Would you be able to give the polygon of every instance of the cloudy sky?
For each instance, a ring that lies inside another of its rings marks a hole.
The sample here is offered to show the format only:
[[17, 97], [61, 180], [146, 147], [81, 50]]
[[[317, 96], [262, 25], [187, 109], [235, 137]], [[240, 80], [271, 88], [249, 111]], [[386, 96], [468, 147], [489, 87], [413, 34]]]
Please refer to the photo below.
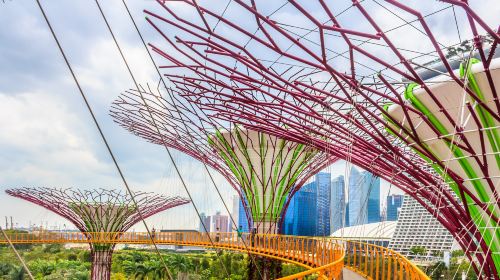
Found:
[[[47, 223], [51, 226], [61, 226], [66, 223], [46, 210], [15, 198], [5, 195], [4, 190], [11, 187], [32, 186], [43, 186], [89, 188], [124, 188], [119, 176], [82, 100], [35, 2], [31, 0], [6, 0], [0, 7], [0, 218], [3, 226], [3, 216], [12, 216], [15, 222], [21, 225]], [[133, 189], [151, 191], [168, 194], [185, 194], [163, 148], [148, 143], [130, 134], [114, 124], [108, 114], [110, 103], [123, 91], [134, 86], [119, 55], [94, 1], [86, 0], [43, 0], [43, 4], [57, 34], [125, 175]], [[142, 83], [158, 83], [156, 74], [120, 0], [108, 0], [101, 3], [104, 10], [138, 81]], [[207, 213], [212, 213], [223, 208], [207, 175], [199, 163], [176, 152], [175, 157], [200, 210]], [[149, 220], [160, 228], [196, 228], [199, 222], [191, 205], [185, 205], [158, 215]], [[158, 35], [144, 22], [142, 10], [146, 8], [154, 10], [159, 8], [154, 1], [142, 0], [128, 1], [141, 30], [148, 41], [157, 39]], [[498, 1], [482, 1], [478, 8], [486, 19], [495, 19], [500, 13]], [[231, 199], [235, 193], [221, 177], [217, 175], [216, 179], [228, 204], [232, 206]], [[343, 163], [328, 168], [335, 176], [344, 173]], [[380, 196], [386, 196], [390, 189], [385, 182]], [[450, 27], [442, 25], [442, 31]]]

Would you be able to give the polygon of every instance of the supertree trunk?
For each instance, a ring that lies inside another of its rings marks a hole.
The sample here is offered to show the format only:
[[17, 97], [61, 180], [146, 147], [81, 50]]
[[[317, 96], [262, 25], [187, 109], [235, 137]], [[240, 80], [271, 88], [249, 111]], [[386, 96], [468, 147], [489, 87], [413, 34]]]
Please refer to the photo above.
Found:
[[248, 266], [248, 280], [267, 280], [281, 278], [282, 276], [282, 268], [281, 270], [282, 263], [281, 261], [269, 258], [263, 257], [255, 256], [253, 261], [249, 261]]
[[94, 249], [91, 253], [92, 260], [91, 271], [91, 280], [109, 280], [111, 275], [111, 263], [112, 259], [113, 249]]
[[[266, 280], [272, 279], [276, 279], [281, 277], [281, 268], [282, 262], [278, 260], [259, 256], [254, 256], [252, 260], [251, 256], [248, 265], [248, 279], [253, 280], [259, 280], [263, 279]], [[261, 243], [264, 243], [265, 241], [263, 236], [258, 236], [261, 234], [274, 234], [280, 231], [278, 229], [278, 224], [274, 221], [262, 221], [256, 225], [255, 231], [257, 235], [252, 237], [252, 246], [259, 247]]]

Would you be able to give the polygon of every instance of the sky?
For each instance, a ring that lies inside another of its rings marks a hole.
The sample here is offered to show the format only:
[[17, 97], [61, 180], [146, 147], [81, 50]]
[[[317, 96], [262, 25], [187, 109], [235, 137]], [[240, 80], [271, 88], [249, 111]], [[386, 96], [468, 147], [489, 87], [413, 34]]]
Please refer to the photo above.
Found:
[[[61, 227], [70, 225], [47, 210], [24, 201], [7, 196], [3, 191], [9, 188], [28, 186], [71, 187], [76, 188], [125, 188], [97, 131], [35, 2], [24, 0], [8, 0], [0, 5], [0, 221], [3, 226], [3, 216], [12, 216], [17, 225], [37, 224]], [[134, 86], [94, 2], [95, 1], [72, 0], [47, 0], [41, 1], [82, 86], [123, 172], [133, 190], [152, 191], [169, 195], [186, 195], [163, 147], [151, 144], [131, 134], [114, 124], [108, 113], [111, 102], [123, 91]], [[120, 0], [110, 0], [100, 3], [110, 23], [138, 81], [144, 83], [157, 84], [158, 77]], [[201, 212], [212, 214], [225, 209], [201, 164], [179, 152], [174, 152], [174, 157]], [[188, 204], [153, 216], [147, 221], [159, 228], [180, 229], [198, 227], [199, 222], [192, 205]], [[128, 1], [133, 15], [147, 41], [158, 41], [158, 34], [144, 22], [143, 9], [158, 10], [157, 4], [150, 0]], [[500, 5], [495, 5], [495, 1], [473, 1], [482, 16], [488, 19], [495, 19], [500, 13]], [[230, 208], [235, 192], [221, 176], [216, 175], [216, 181], [227, 204]], [[325, 170], [333, 173], [332, 177], [343, 174], [345, 169], [342, 161]], [[401, 192], [383, 181], [381, 195], [385, 196], [390, 192]], [[450, 27], [443, 25], [438, 27], [444, 32]], [[294, 17], [284, 13], [278, 17]], [[141, 230], [142, 226], [138, 225], [136, 229]]]

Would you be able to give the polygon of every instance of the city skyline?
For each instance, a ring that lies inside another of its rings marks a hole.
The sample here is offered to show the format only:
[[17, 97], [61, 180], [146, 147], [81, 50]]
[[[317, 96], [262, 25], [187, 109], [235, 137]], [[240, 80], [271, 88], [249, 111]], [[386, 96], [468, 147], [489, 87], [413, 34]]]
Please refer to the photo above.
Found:
[[[387, 248], [391, 255], [376, 254], [376, 258], [389, 258], [380, 265], [392, 271], [391, 260], [402, 260], [401, 268], [425, 277], [412, 262], [420, 255], [430, 257], [455, 248], [464, 252], [457, 263], [457, 274], [464, 261], [477, 277], [500, 280], [499, 198], [500, 186], [500, 102], [498, 96], [500, 72], [499, 0], [387, 1], [361, 1], [339, 0], [334, 3], [301, 1], [152, 1], [135, 2], [117, 1], [38, 1], [34, 2], [3, 1], [0, 11], [0, 65], [0, 170], [0, 218], [5, 244], [9, 243], [23, 267], [14, 264], [11, 272], [31, 273], [23, 258], [31, 263], [33, 255], [18, 254], [7, 234], [14, 236], [16, 245], [26, 241], [13, 235], [32, 236], [26, 248], [51, 243], [67, 244], [86, 240], [102, 249], [102, 258], [110, 261], [115, 243], [134, 244], [126, 235], [154, 246], [169, 275], [168, 269], [155, 243], [165, 236], [190, 237], [205, 236], [223, 244], [215, 250], [238, 249], [239, 242], [254, 236], [239, 231], [273, 235], [279, 242], [282, 234], [308, 236], [314, 246], [285, 249], [281, 260], [250, 264], [247, 269], [252, 280], [260, 266], [266, 276], [281, 274], [280, 263], [296, 251], [302, 251], [302, 257], [341, 256], [346, 267], [358, 251], [349, 244], [366, 224], [373, 236], [379, 227], [395, 234]], [[103, 192], [132, 193], [154, 193], [161, 197], [182, 197], [186, 200], [170, 211], [151, 216], [168, 204], [140, 208], [147, 199], [108, 203], [91, 190], [100, 188]], [[72, 201], [62, 208], [60, 195], [48, 189], [74, 189], [92, 202]], [[341, 254], [315, 236], [328, 236], [338, 230], [342, 239], [327, 241], [338, 244]], [[48, 196], [13, 195], [13, 189], [44, 189]], [[337, 267], [326, 268], [325, 257], [319, 262], [309, 262], [329, 276]], [[272, 244], [259, 237], [249, 244], [260, 243], [257, 252]], [[123, 222], [126, 211], [136, 211], [133, 222]], [[68, 214], [73, 211], [83, 218], [84, 227]], [[369, 256], [369, 240], [357, 255]], [[96, 238], [98, 232], [112, 233], [108, 239]], [[427, 247], [422, 254], [414, 252], [415, 247]], [[343, 227], [351, 227], [349, 236], [344, 236]], [[429, 277], [441, 267], [436, 263]]]

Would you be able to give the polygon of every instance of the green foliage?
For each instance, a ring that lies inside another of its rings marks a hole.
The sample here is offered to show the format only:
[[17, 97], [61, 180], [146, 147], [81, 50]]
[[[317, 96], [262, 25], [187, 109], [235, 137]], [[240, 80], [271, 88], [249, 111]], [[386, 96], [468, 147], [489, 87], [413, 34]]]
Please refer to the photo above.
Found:
[[[466, 40], [455, 46], [451, 46], [446, 49], [446, 58], [449, 58], [463, 54], [467, 55], [473, 50], [474, 44], [472, 40]], [[482, 42], [485, 43], [489, 44], [493, 42], [493, 38], [489, 34], [486, 36], [482, 36], [480, 37]]]
[[465, 255], [464, 251], [462, 250], [456, 250], [451, 252], [451, 256], [452, 258], [461, 257]]
[[15, 268], [13, 264], [9, 263], [0, 263], [0, 276], [4, 276], [7, 275]]
[[67, 255], [67, 260], [71, 261], [75, 261], [79, 258], [78, 257], [76, 254], [72, 253], [71, 253]]
[[201, 264], [201, 268], [204, 270], [207, 270], [208, 269], [210, 264], [209, 260], [205, 257], [203, 257], [200, 263]]
[[471, 268], [469, 263], [463, 258], [460, 259], [456, 258], [452, 258], [450, 263], [450, 267], [447, 268], [443, 262], [437, 262], [430, 266], [424, 269], [425, 273], [432, 279], [440, 279], [438, 280], [447, 279], [451, 279], [455, 280], [462, 279], [462, 273], [466, 273], [466, 280], [476, 280], [477, 278], [474, 272], [474, 269]]
[[425, 247], [419, 246], [415, 246], [411, 248], [410, 249], [410, 253], [415, 256], [423, 256], [427, 254], [427, 249]]
[[53, 273], [56, 269], [56, 262], [54, 261], [48, 261], [41, 259], [39, 259], [29, 263], [29, 268], [33, 275], [47, 276]]
[[24, 280], [25, 271], [23, 267], [21, 266], [13, 268], [9, 274], [10, 279], [13, 280]]
[[54, 254], [60, 252], [64, 248], [62, 244], [48, 244], [44, 246], [43, 252], [48, 253]]
[[91, 262], [91, 254], [89, 250], [85, 250], [81, 252], [80, 252], [79, 256], [79, 260], [83, 262]]
[[288, 264], [283, 264], [282, 269], [282, 276], [287, 276], [302, 272], [302, 271], [306, 270], [304, 268], [296, 265]]

